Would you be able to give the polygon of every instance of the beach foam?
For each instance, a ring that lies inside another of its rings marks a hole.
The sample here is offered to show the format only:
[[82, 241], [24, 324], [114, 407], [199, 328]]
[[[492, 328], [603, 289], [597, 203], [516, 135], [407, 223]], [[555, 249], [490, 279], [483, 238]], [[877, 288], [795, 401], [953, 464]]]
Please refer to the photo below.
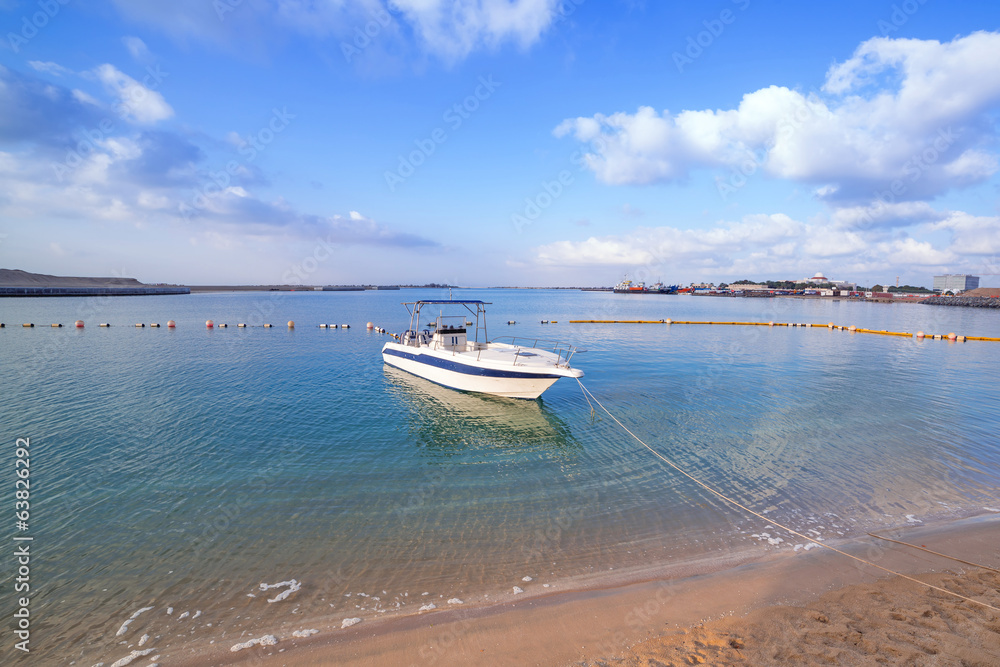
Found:
[[124, 634], [127, 630], [129, 625], [140, 615], [146, 611], [153, 609], [153, 607], [145, 607], [138, 610], [131, 615], [131, 617], [124, 622], [116, 634], [116, 636], [120, 636]]
[[154, 647], [140, 651], [136, 650], [132, 651], [129, 656], [120, 659], [112, 664], [111, 667], [124, 667], [138, 658], [143, 657], [155, 651]]
[[273, 635], [264, 635], [262, 637], [250, 640], [246, 642], [237, 644], [231, 647], [231, 652], [237, 652], [244, 649], [249, 648], [255, 645], [266, 646], [272, 646], [278, 644], [278, 639]]
[[265, 591], [274, 588], [287, 587], [287, 589], [279, 594], [274, 598], [268, 600], [269, 603], [279, 602], [285, 599], [293, 593], [301, 589], [301, 583], [294, 579], [273, 584], [260, 583], [260, 590]]

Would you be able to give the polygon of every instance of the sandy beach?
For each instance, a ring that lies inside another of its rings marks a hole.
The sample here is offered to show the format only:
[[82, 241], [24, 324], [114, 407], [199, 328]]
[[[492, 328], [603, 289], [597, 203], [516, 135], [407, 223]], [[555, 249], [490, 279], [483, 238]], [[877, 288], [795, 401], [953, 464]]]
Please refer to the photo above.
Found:
[[[231, 652], [228, 647], [191, 647], [191, 653], [170, 655], [170, 662], [191, 665], [258, 663], [266, 665], [657, 665], [868, 664], [1000, 665], [1000, 613], [927, 588], [821, 548], [805, 552], [784, 552], [759, 561], [683, 577], [655, 577], [636, 583], [545, 594], [486, 607], [446, 610], [379, 621], [369, 619], [344, 630], [333, 624], [308, 639], [291, 638], [291, 629], [275, 633], [278, 645]], [[837, 546], [858, 557], [995, 607], [1000, 606], [1000, 573], [866, 536]], [[933, 527], [920, 526], [888, 531], [883, 535], [992, 568], [1000, 567], [1000, 517], [987, 516]]]

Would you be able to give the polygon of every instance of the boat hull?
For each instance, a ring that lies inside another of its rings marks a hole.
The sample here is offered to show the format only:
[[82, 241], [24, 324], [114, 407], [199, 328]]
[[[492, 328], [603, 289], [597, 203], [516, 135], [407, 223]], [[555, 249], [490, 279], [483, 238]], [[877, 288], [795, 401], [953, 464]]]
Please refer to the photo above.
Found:
[[414, 348], [387, 342], [382, 351], [385, 363], [444, 386], [459, 390], [483, 393], [513, 398], [536, 399], [563, 375], [542, 371], [487, 368], [464, 363], [455, 357], [439, 356]]

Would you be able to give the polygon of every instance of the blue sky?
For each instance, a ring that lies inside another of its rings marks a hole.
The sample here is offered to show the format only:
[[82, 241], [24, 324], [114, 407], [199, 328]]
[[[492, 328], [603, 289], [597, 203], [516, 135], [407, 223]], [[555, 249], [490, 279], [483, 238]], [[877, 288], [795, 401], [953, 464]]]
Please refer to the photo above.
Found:
[[[612, 285], [627, 272], [636, 280], [676, 282], [803, 278], [819, 271], [836, 280], [924, 284], [940, 272], [1000, 273], [1000, 204], [997, 124], [1000, 105], [1000, 7], [994, 2], [801, 3], [728, 0], [701, 3], [577, 0], [184, 0], [176, 1], [0, 0], [0, 267], [67, 275], [128, 275], [150, 283], [450, 283], [462, 285]], [[983, 285], [1000, 285], [1000, 277], [983, 275]]]

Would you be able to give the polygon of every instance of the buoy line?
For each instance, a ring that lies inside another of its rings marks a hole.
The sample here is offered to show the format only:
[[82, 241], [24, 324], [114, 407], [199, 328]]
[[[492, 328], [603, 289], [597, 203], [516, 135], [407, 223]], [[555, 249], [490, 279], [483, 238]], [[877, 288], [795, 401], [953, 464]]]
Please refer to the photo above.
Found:
[[619, 420], [584, 386], [580, 380], [576, 378], [589, 404], [591, 399], [618, 425], [651, 453], [676, 471], [704, 489], [726, 502], [791, 534], [815, 544], [820, 547], [883, 571], [942, 593], [1000, 612], [1000, 608], [995, 607], [987, 603], [976, 600], [906, 575], [836, 548], [814, 538], [801, 533], [755, 511], [706, 484], [686, 471], [654, 449], [642, 440]]

